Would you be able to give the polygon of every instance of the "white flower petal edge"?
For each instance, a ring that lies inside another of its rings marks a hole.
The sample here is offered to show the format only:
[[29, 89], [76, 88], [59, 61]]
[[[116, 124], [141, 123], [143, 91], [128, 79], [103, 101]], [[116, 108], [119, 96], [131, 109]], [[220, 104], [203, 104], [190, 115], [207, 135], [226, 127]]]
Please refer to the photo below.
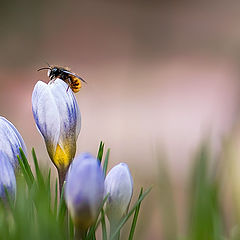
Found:
[[108, 200], [106, 202], [106, 214], [110, 222], [118, 222], [123, 217], [126, 212], [132, 197], [133, 189], [133, 182], [132, 177], [129, 170], [128, 165], [124, 163], [120, 163], [111, 169], [107, 175], [105, 181], [105, 195], [109, 194]]
[[1, 151], [6, 154], [9, 160], [15, 168], [18, 164], [17, 155], [19, 155], [20, 154], [19, 149], [20, 147], [27, 156], [27, 152], [25, 144], [20, 134], [13, 124], [5, 118], [0, 116], [0, 151]]
[[44, 138], [46, 142], [50, 143], [55, 150], [57, 144], [60, 132], [60, 120], [59, 113], [50, 89], [48, 85], [42, 81], [38, 81], [34, 88], [32, 96], [32, 109], [37, 128]]
[[81, 117], [79, 107], [77, 103], [76, 99], [72, 91], [65, 82], [59, 79], [58, 79], [48, 85], [49, 86], [57, 107], [59, 113], [60, 121], [60, 128], [61, 132], [60, 137], [60, 146], [63, 147], [62, 145], [66, 137], [73, 137], [75, 142], [80, 132], [81, 124]]

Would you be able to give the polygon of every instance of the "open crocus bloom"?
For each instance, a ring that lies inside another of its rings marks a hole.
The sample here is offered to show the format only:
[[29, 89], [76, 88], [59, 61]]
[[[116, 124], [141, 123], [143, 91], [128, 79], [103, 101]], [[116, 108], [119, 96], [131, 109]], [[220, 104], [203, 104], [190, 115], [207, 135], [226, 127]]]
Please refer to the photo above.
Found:
[[109, 194], [108, 200], [106, 202], [106, 214], [110, 222], [110, 224], [118, 224], [118, 223], [124, 215], [126, 212], [130, 202], [132, 196], [133, 190], [133, 183], [131, 174], [128, 167], [126, 163], [120, 163], [111, 169], [106, 177], [105, 182], [105, 195]]
[[11, 122], [10, 122], [5, 118], [0, 116], [0, 151], [5, 154], [7, 155], [7, 159], [10, 161], [14, 168], [18, 165], [17, 155], [19, 155], [19, 147], [20, 149], [21, 147], [25, 154], [27, 153], [25, 144], [20, 134]]
[[96, 219], [98, 212], [103, 200], [104, 190], [104, 175], [98, 160], [87, 153], [85, 153], [76, 157], [73, 161], [66, 176], [65, 195], [66, 203], [75, 224], [78, 228], [84, 231], [93, 224]]
[[56, 80], [47, 84], [41, 81], [38, 81], [33, 91], [32, 98], [32, 108], [34, 117], [37, 127], [44, 138], [49, 155], [51, 159], [60, 172], [67, 172], [68, 167], [75, 155], [76, 149], [76, 141], [80, 131], [81, 121], [80, 111], [76, 100], [71, 89], [68, 89], [68, 85], [63, 81], [57, 78]]
[[5, 191], [7, 190], [8, 193], [10, 197], [15, 198], [16, 190], [16, 179], [15, 177], [13, 165], [11, 164], [10, 160], [6, 154], [4, 152], [0, 151], [0, 198], [1, 198], [5, 199], [6, 197]]

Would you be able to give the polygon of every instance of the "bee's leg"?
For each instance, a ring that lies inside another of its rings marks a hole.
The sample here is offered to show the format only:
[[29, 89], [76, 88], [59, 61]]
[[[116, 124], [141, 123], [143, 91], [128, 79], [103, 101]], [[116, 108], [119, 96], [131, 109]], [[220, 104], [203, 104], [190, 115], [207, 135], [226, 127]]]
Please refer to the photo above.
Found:
[[66, 91], [67, 93], [71, 84], [71, 81], [69, 77], [67, 80], [68, 86]]
[[51, 84], [55, 82], [56, 79], [53, 75], [50, 79], [50, 82], [49, 83]]

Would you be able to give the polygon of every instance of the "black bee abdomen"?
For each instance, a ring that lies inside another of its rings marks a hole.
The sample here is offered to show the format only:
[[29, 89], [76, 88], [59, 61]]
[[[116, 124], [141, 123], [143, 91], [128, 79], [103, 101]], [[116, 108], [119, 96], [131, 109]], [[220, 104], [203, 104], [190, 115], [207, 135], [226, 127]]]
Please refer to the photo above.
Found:
[[62, 71], [61, 72], [59, 75], [59, 78], [63, 80], [67, 80], [68, 78], [68, 74], [67, 74]]

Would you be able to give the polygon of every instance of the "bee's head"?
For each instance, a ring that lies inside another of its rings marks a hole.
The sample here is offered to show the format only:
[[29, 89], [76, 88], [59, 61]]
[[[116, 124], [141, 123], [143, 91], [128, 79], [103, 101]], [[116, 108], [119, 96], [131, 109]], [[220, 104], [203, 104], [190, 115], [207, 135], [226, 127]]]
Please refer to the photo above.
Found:
[[37, 70], [39, 71], [44, 70], [48, 70], [48, 73], [47, 73], [50, 79], [52, 80], [56, 78], [60, 75], [61, 71], [58, 67], [51, 67], [49, 64], [48, 67], [44, 67]]
[[57, 77], [58, 77], [58, 76], [60, 73], [59, 69], [56, 67], [52, 67], [54, 68], [50, 68], [48, 71], [48, 75], [51, 80], [52, 80]]

